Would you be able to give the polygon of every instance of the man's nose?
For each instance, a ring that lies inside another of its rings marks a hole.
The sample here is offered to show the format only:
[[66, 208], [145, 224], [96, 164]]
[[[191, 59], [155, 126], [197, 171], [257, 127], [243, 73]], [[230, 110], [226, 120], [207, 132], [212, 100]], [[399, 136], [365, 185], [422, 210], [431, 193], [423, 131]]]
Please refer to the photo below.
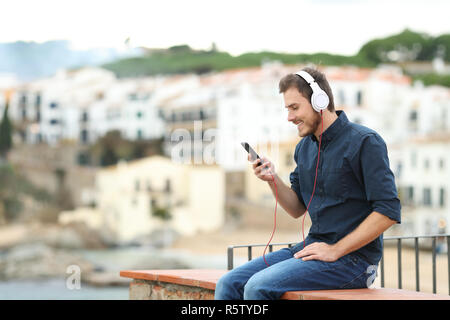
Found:
[[287, 119], [290, 123], [291, 122], [295, 120], [295, 118], [294, 114], [293, 114], [289, 112], [288, 115]]

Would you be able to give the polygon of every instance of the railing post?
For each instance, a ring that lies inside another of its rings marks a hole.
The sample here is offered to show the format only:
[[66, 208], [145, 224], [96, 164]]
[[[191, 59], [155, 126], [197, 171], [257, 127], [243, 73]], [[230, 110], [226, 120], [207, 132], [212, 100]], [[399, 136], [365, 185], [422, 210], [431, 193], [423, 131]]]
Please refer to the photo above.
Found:
[[420, 292], [420, 279], [419, 281], [420, 276], [419, 271], [419, 248], [418, 237], [415, 237], [415, 264], [416, 282], [416, 291]]
[[448, 284], [449, 296], [450, 294], [450, 236], [448, 235], [446, 236], [447, 240], [447, 249], [448, 265]]
[[228, 262], [227, 266], [228, 270], [232, 270], [233, 268], [233, 246], [229, 246], [227, 250]]
[[436, 293], [436, 237], [433, 237], [432, 242], [432, 273], [433, 289], [433, 293]]
[[399, 238], [398, 240], [397, 238], [398, 263], [398, 288], [401, 289], [402, 289], [402, 269], [401, 271], [402, 265], [402, 259], [401, 255], [402, 251], [401, 242], [401, 238]]
[[384, 246], [383, 244], [382, 257], [380, 262], [381, 266], [381, 287], [383, 287], [383, 289], [385, 284], [384, 281]]

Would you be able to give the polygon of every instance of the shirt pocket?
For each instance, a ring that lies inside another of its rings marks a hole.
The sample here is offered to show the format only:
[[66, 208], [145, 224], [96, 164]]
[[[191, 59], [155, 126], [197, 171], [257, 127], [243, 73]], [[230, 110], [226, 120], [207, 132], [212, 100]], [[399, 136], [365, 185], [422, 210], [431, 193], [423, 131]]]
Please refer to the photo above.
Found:
[[348, 184], [347, 177], [348, 173], [343, 169], [332, 168], [324, 171], [323, 176], [323, 194], [324, 198], [331, 198], [340, 202], [344, 201], [348, 196]]

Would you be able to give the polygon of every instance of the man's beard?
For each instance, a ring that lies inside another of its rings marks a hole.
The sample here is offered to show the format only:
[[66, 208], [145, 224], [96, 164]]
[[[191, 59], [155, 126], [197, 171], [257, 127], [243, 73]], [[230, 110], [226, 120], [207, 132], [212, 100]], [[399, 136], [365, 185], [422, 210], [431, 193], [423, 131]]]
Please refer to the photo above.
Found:
[[303, 129], [306, 127], [308, 129], [305, 133], [305, 131], [303, 131], [302, 135], [299, 130], [298, 133], [300, 137], [305, 137], [307, 136], [315, 133], [321, 124], [321, 118], [320, 114], [316, 113], [315, 112], [314, 118], [310, 121], [306, 122], [304, 121], [302, 129]]

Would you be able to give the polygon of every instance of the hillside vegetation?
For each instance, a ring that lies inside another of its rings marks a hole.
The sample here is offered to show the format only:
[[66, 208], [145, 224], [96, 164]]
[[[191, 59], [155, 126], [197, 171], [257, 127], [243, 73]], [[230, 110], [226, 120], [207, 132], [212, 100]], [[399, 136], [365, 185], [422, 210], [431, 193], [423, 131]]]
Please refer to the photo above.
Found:
[[[134, 77], [164, 74], [174, 74], [195, 73], [199, 74], [230, 69], [259, 66], [265, 61], [277, 61], [287, 64], [312, 63], [323, 66], [333, 66], [352, 65], [360, 67], [375, 67], [381, 63], [387, 63], [422, 62], [431, 61], [436, 57], [442, 57], [445, 62], [450, 63], [450, 34], [445, 34], [435, 37], [422, 33], [414, 32], [406, 29], [402, 33], [384, 38], [371, 40], [362, 46], [358, 53], [352, 56], [339, 55], [324, 53], [304, 54], [280, 53], [267, 51], [247, 53], [237, 56], [233, 56], [226, 52], [219, 51], [214, 47], [210, 50], [195, 50], [186, 45], [173, 46], [167, 49], [147, 49], [147, 54], [140, 57], [130, 58], [103, 65], [103, 67], [112, 71], [119, 77]], [[450, 76], [429, 74], [421, 76], [414, 74], [414, 79], [423, 79], [425, 84], [440, 84], [449, 86]]]

